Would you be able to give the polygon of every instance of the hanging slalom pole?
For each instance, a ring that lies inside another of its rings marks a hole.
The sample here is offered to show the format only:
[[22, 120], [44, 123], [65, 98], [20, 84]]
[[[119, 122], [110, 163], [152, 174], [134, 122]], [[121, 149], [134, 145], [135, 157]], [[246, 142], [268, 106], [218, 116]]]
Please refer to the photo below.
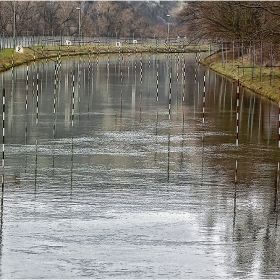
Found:
[[237, 87], [236, 102], [236, 146], [238, 146], [239, 142], [239, 79], [238, 82]]
[[157, 60], [157, 66], [156, 81], [156, 101], [158, 101], [159, 97], [159, 60]]
[[172, 84], [172, 68], [170, 68], [169, 83], [169, 104], [168, 102], [169, 110], [169, 120], [171, 117], [171, 98], [172, 88], [171, 90]]
[[205, 96], [206, 90], [205, 83], [206, 79], [205, 74], [204, 72], [203, 83], [203, 108], [202, 112], [203, 114], [202, 118], [203, 116], [202, 121], [204, 125], [205, 122]]
[[28, 107], [28, 88], [29, 84], [28, 86], [29, 82], [29, 72], [28, 74], [29, 70], [28, 65], [27, 63], [26, 76], [26, 92], [25, 107], [26, 111]]
[[186, 84], [186, 68], [185, 59], [183, 59], [182, 71], [183, 87], [183, 91], [182, 98], [183, 102], [185, 100]]
[[5, 155], [5, 89], [3, 89], [2, 95], [3, 99], [1, 100], [3, 100], [2, 105], [3, 114], [2, 121], [2, 167], [3, 169], [5, 165], [4, 161], [5, 157], [4, 153]]
[[74, 70], [72, 73], [72, 108], [71, 119], [72, 125], [73, 127], [74, 116], [74, 112], [75, 96], [75, 79]]
[[53, 103], [53, 113], [56, 113], [56, 97], [57, 81], [57, 73], [58, 75], [57, 71], [58, 71], [57, 67], [58, 67], [57, 63], [55, 63], [54, 76], [54, 88]]
[[36, 80], [36, 125], [38, 124], [38, 120], [39, 108], [39, 76], [38, 69], [37, 67]]
[[280, 148], [280, 100], [279, 98], [278, 107], [278, 148]]
[[142, 58], [142, 54], [141, 52], [140, 59], [140, 83], [142, 86], [143, 78], [143, 65]]

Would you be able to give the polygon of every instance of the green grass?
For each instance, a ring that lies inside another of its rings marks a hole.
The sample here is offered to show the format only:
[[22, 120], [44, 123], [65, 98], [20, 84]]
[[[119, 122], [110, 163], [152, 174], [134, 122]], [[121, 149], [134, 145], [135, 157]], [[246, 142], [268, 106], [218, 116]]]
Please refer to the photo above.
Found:
[[136, 45], [124, 45], [120, 48], [112, 45], [108, 47], [108, 45], [96, 45], [68, 46], [40, 46], [32, 47], [32, 49], [26, 48], [23, 49], [23, 53], [18, 53], [13, 50], [15, 49], [7, 49], [0, 51], [0, 71], [5, 71], [9, 69], [13, 66], [16, 66], [28, 63], [34, 60], [34, 55], [36, 60], [48, 58], [57, 58], [59, 51], [61, 56], [71, 56], [87, 54], [91, 53], [92, 54], [116, 53], [120, 52], [125, 53], [144, 52], [157, 53], [180, 52], [194, 52], [199, 50], [207, 49], [207, 46], [187, 46], [183, 48], [182, 46], [168, 46]]
[[[232, 64], [232, 60], [227, 63], [223, 65], [220, 57], [211, 57], [204, 60], [201, 63], [207, 67], [233, 80], [238, 81], [242, 86], [247, 88], [251, 90], [256, 93], [276, 102], [280, 101], [280, 72], [277, 68], [273, 68], [272, 72], [270, 68], [266, 67], [255, 66], [254, 68], [241, 68], [242, 67], [251, 67], [251, 65], [247, 62], [242, 63], [236, 60]], [[238, 64], [240, 68], [238, 68]]]

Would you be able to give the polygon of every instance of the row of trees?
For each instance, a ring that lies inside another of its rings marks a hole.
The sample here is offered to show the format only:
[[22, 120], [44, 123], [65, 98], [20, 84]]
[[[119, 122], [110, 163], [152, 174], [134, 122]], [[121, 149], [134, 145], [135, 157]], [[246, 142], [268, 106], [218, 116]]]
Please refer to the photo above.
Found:
[[17, 36], [28, 35], [78, 35], [79, 19], [80, 15], [81, 31], [84, 36], [107, 37], [149, 37], [166, 38], [168, 25], [170, 26], [170, 37], [188, 37], [189, 41], [198, 41], [204, 39], [216, 39], [242, 41], [262, 40], [277, 43], [280, 37], [280, 2], [276, 1], [191, 1], [185, 2], [179, 1], [81, 1], [0, 1], [0, 35], [12, 36], [15, 31]]
[[178, 23], [186, 26], [188, 34], [192, 36], [193, 40], [198, 40], [203, 38], [214, 39], [241, 41], [249, 41], [258, 40], [276, 43], [278, 43], [280, 38], [280, 2], [276, 1], [219, 1], [215, 2], [201, 1], [194, 1], [188, 3], [183, 7], [178, 15]]
[[12, 36], [16, 30], [16, 36], [33, 35], [56, 35], [77, 36], [79, 33], [79, 18], [80, 16], [81, 33], [86, 36], [113, 37], [133, 37], [166, 37], [168, 19], [167, 15], [170, 8], [177, 6], [178, 2], [175, 5], [172, 1], [162, 4], [150, 1], [93, 1], [89, 2], [83, 1], [78, 2], [72, 1], [0, 1], [0, 36]]

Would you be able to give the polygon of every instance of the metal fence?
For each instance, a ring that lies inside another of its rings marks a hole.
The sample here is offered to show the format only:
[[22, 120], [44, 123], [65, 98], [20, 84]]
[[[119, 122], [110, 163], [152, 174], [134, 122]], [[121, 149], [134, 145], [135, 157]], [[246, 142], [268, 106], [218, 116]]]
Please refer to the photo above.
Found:
[[15, 48], [16, 46], [29, 47], [45, 45], [51, 46], [68, 45], [82, 45], [91, 44], [112, 45], [116, 45], [118, 41], [123, 45], [133, 44], [148, 45], [152, 46], [173, 45], [184, 46], [188, 45], [188, 41], [184, 38], [172, 38], [168, 39], [156, 38], [116, 38], [94, 37], [84, 37], [60, 36], [25, 36], [16, 38], [10, 37], [0, 37], [0, 50], [8, 48]]

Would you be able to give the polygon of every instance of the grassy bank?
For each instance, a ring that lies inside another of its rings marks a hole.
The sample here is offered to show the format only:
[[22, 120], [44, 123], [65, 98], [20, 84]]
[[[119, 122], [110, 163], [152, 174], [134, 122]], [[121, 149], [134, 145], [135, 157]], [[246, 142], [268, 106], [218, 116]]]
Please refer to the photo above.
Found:
[[203, 51], [203, 47], [195, 47], [191, 46], [187, 47], [177, 46], [155, 46], [133, 45], [122, 46], [121, 48], [114, 46], [102, 45], [98, 45], [93, 45], [71, 46], [39, 46], [28, 48], [23, 48], [23, 52], [20, 53], [15, 51], [14, 49], [7, 49], [0, 51], [0, 72], [8, 70], [14, 66], [18, 66], [35, 60], [46, 59], [56, 59], [59, 53], [63, 57], [80, 55], [87, 54], [98, 54], [117, 53], [121, 52], [124, 53], [143, 52], [158, 53], [181, 52], [195, 52], [199, 50]]
[[223, 61], [220, 54], [216, 54], [205, 59], [200, 63], [216, 72], [221, 74], [235, 81], [239, 81], [242, 86], [251, 90], [256, 93], [261, 95], [271, 100], [276, 102], [280, 101], [280, 67], [274, 67], [272, 68], [268, 66], [252, 65], [247, 57], [236, 59], [228, 59], [227, 61]]

